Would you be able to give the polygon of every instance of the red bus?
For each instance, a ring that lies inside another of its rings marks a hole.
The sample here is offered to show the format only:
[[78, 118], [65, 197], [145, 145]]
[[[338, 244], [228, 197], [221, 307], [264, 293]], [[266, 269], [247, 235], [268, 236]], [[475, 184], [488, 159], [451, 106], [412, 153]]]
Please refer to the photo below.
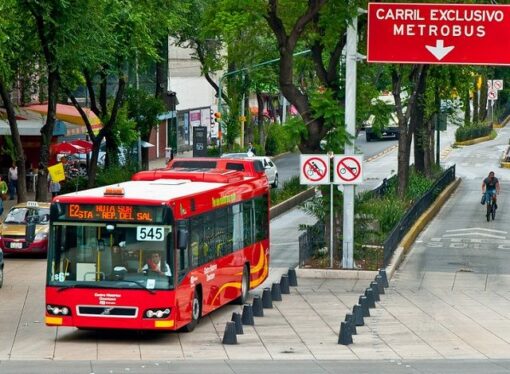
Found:
[[47, 271], [45, 324], [51, 326], [75, 326], [79, 328], [95, 328], [193, 330], [201, 317], [232, 301], [245, 302], [249, 289], [258, 286], [267, 278], [269, 265], [269, 188], [266, 177], [260, 173], [245, 173], [233, 170], [210, 169], [182, 171], [164, 170], [141, 172], [134, 175], [131, 181], [112, 186], [98, 188], [57, 196], [50, 207], [50, 227]]

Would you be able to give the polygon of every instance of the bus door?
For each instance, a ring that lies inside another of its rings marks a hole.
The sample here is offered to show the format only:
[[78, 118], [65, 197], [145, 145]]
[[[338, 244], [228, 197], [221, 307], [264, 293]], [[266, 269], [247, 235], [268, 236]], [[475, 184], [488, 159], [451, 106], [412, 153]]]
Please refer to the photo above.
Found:
[[180, 283], [190, 270], [191, 259], [190, 246], [188, 235], [189, 235], [188, 226], [188, 220], [181, 220], [177, 222], [176, 238], [175, 255], [176, 263], [176, 267], [178, 275], [178, 283]]

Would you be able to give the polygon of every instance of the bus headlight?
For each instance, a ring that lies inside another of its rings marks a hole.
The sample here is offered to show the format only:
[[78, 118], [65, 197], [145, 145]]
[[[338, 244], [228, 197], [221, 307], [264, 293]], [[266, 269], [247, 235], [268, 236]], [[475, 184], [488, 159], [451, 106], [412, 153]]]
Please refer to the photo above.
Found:
[[150, 309], [146, 310], [144, 314], [146, 318], [165, 318], [169, 316], [171, 311], [171, 309], [169, 308], [153, 308], [155, 309]]
[[70, 313], [70, 309], [68, 307], [64, 306], [52, 305], [48, 304], [46, 305], [46, 309], [50, 315], [59, 315], [68, 316], [72, 313]]
[[41, 232], [37, 234], [36, 233], [34, 240], [35, 241], [42, 241], [46, 239], [47, 239], [48, 235], [48, 233], [46, 232]]

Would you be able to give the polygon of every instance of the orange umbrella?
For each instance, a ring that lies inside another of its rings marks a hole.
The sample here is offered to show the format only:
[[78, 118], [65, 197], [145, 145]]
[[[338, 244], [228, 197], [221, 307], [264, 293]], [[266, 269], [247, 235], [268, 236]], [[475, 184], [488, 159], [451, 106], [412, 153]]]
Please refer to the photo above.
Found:
[[[70, 123], [84, 126], [85, 124], [79, 112], [74, 106], [70, 105], [61, 104], [57, 104], [56, 111], [56, 118], [63, 121]], [[82, 108], [86, 114], [93, 129], [99, 129], [102, 125], [100, 120], [90, 108]], [[38, 104], [34, 105], [26, 106], [26, 109], [43, 114], [47, 114], [48, 106], [45, 104]]]

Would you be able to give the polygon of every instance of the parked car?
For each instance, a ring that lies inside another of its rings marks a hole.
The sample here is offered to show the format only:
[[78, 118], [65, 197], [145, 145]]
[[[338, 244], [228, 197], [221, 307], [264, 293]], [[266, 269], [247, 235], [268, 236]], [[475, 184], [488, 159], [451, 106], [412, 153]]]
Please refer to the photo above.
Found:
[[[47, 253], [48, 242], [50, 203], [46, 203], [31, 201], [18, 204], [12, 207], [0, 227], [0, 248], [5, 253]], [[31, 239], [30, 226], [35, 226], [35, 231]]]
[[222, 155], [221, 158], [247, 159], [254, 160], [259, 160], [262, 164], [269, 182], [273, 188], [277, 188], [279, 183], [277, 167], [271, 159], [270, 157], [264, 156], [255, 156], [250, 152], [246, 153], [227, 153]]
[[3, 276], [4, 264], [3, 253], [1, 249], [0, 250], [0, 288], [2, 287], [3, 283]]

